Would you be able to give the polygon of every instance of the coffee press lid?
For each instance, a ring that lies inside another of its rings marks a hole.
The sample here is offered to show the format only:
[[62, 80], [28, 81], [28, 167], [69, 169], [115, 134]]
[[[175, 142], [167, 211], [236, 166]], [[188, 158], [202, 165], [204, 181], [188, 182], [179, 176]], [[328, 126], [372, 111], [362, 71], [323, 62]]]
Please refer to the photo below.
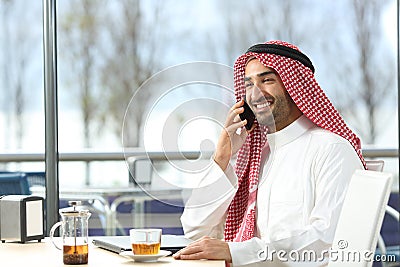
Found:
[[61, 215], [72, 216], [86, 216], [90, 215], [90, 214], [89, 210], [85, 209], [83, 209], [81, 201], [69, 201], [68, 203], [71, 207], [64, 208], [59, 211]]

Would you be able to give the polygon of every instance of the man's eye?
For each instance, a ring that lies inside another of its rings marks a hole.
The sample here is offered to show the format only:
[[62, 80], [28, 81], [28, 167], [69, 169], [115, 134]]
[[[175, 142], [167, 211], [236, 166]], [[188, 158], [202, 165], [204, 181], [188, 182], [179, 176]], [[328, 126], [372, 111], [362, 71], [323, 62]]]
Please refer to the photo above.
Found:
[[253, 86], [253, 83], [245, 83], [245, 88], [249, 88]]
[[266, 78], [262, 80], [264, 81], [262, 82], [269, 82], [273, 80], [270, 78]]

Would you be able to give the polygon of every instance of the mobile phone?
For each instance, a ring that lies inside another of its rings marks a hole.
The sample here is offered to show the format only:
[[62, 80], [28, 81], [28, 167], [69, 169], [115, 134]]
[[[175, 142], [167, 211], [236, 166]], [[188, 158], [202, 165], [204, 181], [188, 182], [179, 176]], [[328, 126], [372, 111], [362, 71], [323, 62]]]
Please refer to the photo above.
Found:
[[247, 103], [245, 99], [244, 100], [244, 106], [243, 104], [244, 112], [240, 114], [239, 115], [241, 120], [247, 120], [247, 124], [245, 126], [246, 129], [249, 130], [250, 130], [253, 124], [255, 119], [255, 115], [248, 104]]

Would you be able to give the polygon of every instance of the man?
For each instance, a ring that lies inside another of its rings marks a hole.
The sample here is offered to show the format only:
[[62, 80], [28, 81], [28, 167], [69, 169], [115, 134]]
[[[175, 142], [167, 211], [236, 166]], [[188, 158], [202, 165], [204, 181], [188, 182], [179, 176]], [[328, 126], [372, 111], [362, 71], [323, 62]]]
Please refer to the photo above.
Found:
[[[181, 219], [186, 236], [196, 241], [173, 256], [177, 259], [222, 259], [236, 266], [249, 265], [272, 266], [321, 266], [327, 263], [327, 254], [333, 239], [338, 218], [350, 178], [355, 170], [364, 168], [359, 139], [348, 127], [319, 86], [314, 77], [314, 68], [310, 60], [295, 46], [285, 42], [272, 41], [250, 47], [246, 53], [238, 58], [234, 66], [235, 95], [238, 102], [232, 106], [216, 148], [213, 165], [208, 171], [204, 185], [193, 190]], [[257, 120], [250, 130], [244, 130], [247, 120], [241, 121], [238, 115], [243, 112], [244, 96], [255, 114]], [[229, 163], [236, 153], [237, 157], [235, 168]], [[301, 258], [302, 253], [312, 253], [311, 258]]]

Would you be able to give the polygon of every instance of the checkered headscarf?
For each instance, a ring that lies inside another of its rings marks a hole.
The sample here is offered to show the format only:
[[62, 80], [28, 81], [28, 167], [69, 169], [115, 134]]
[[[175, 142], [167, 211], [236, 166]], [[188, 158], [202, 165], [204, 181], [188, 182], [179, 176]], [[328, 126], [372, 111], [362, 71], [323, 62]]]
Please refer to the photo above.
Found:
[[[341, 136], [349, 141], [365, 166], [365, 162], [362, 156], [360, 140], [348, 127], [338, 112], [318, 84], [314, 76], [314, 68], [310, 60], [294, 45], [280, 41], [271, 41], [264, 44], [258, 44], [253, 46], [243, 55], [238, 58], [234, 65], [234, 83], [236, 100], [240, 101], [245, 93], [244, 81], [245, 67], [249, 58], [254, 57], [260, 61], [264, 66], [274, 69], [279, 75], [288, 93], [303, 114], [318, 126]], [[238, 177], [238, 190], [229, 208], [225, 229], [225, 241], [243, 241], [254, 237], [255, 211], [255, 206], [261, 158], [262, 149], [266, 141], [266, 130], [255, 121], [257, 126], [248, 136], [245, 143], [238, 153], [236, 165], [236, 173]]]

